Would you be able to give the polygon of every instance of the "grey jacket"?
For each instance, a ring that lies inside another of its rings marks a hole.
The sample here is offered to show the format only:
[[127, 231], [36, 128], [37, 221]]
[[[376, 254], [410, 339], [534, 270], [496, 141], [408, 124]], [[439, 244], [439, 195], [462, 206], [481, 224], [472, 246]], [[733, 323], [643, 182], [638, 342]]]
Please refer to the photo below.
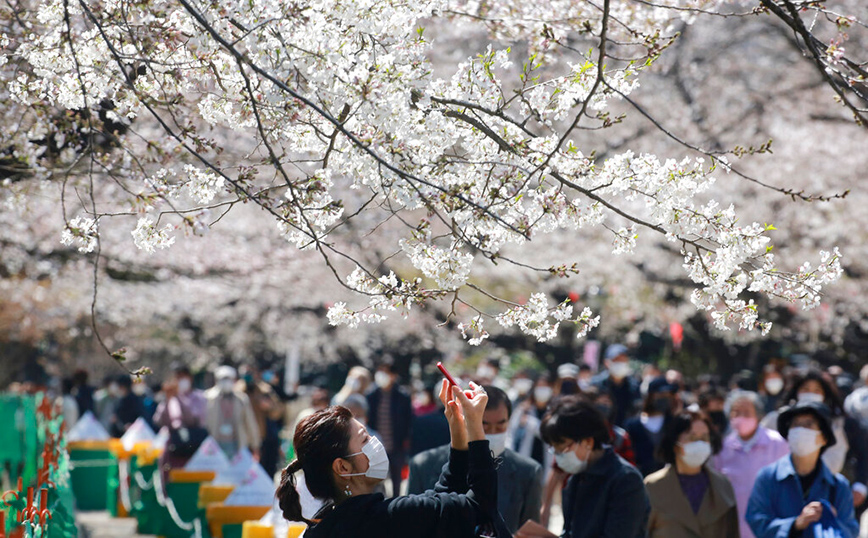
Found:
[[[542, 465], [531, 459], [522, 456], [507, 448], [502, 455], [496, 460], [498, 489], [498, 509], [509, 531], [514, 534], [528, 518], [538, 522], [542, 499], [543, 477]], [[439, 478], [444, 466], [448, 461], [450, 452], [450, 445], [444, 445], [418, 454], [411, 459], [409, 477], [408, 494], [419, 494], [434, 487]]]

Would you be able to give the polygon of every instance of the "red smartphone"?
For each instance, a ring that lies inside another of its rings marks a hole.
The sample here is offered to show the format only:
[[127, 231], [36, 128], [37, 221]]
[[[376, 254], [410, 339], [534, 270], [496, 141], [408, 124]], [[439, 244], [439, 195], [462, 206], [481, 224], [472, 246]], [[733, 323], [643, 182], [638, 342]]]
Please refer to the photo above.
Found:
[[445, 367], [442, 362], [438, 362], [437, 365], [438, 368], [449, 382], [453, 386], [459, 386], [458, 384]]

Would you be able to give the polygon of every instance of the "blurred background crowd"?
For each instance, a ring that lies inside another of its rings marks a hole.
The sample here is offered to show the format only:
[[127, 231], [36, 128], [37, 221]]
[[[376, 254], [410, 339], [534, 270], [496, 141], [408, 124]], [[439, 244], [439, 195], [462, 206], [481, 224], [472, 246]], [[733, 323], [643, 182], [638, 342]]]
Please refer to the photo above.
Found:
[[[824, 466], [846, 478], [857, 519], [868, 503], [868, 366], [856, 373], [837, 366], [823, 368], [806, 356], [772, 360], [758, 371], [741, 371], [727, 380], [714, 375], [689, 376], [634, 359], [626, 345], [612, 344], [602, 350], [594, 370], [584, 357], [549, 369], [523, 367], [506, 358], [448, 362], [448, 366], [463, 385], [471, 381], [486, 386], [490, 397], [483, 425], [493, 453], [501, 459], [499, 505], [512, 533], [529, 519], [555, 529], [564, 522], [563, 489], [573, 469], [564, 469], [558, 452], [544, 441], [546, 411], [566, 396], [592, 406], [604, 417], [610, 448], [647, 478], [674, 462], [666, 456], [667, 431], [685, 413], [701, 417], [710, 427], [705, 435], [715, 453], [701, 462], [727, 478], [735, 498], [740, 536], [755, 536], [744, 517], [760, 469], [789, 454], [792, 446], [778, 431], [780, 410], [789, 406], [821, 404], [835, 440], [821, 450]], [[397, 364], [386, 354], [369, 366], [333, 367], [312, 377], [251, 364], [225, 365], [196, 371], [177, 363], [159, 379], [156, 374], [138, 380], [128, 375], [109, 375], [95, 381], [83, 368], [66, 377], [14, 383], [7, 388], [13, 392], [52, 392], [69, 425], [90, 411], [112, 436], [119, 437], [140, 417], [169, 436], [162, 467], [181, 467], [210, 434], [230, 458], [245, 446], [272, 477], [293, 457], [292, 437], [296, 424], [307, 415], [331, 405], [344, 405], [382, 441], [390, 458], [390, 475], [384, 486], [387, 494], [416, 493], [432, 488], [448, 455], [449, 432], [435, 388], [442, 377], [433, 365]], [[647, 485], [653, 513], [656, 508], [653, 486]], [[690, 434], [689, 420], [679, 434]]]

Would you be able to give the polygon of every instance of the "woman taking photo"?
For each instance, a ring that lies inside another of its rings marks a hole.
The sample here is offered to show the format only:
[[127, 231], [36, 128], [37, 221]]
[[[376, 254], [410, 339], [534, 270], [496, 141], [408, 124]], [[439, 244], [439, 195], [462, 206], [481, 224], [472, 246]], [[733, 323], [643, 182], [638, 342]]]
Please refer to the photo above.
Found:
[[665, 468], [650, 475], [644, 480], [651, 502], [651, 512], [648, 528], [650, 538], [738, 538], [740, 534], [736, 501], [732, 485], [726, 477], [706, 465], [710, 455], [720, 449], [720, 441], [713, 426], [708, 418], [696, 412], [683, 412], [673, 417], [667, 425], [659, 448], [661, 457], [667, 464]]
[[[467, 394], [444, 380], [440, 392], [450, 429], [452, 447], [449, 463], [434, 490], [423, 494], [385, 499], [383, 494], [373, 491], [388, 475], [389, 462], [382, 444], [368, 433], [364, 425], [355, 420], [347, 409], [337, 406], [318, 411], [301, 421], [294, 432], [294, 445], [297, 458], [283, 470], [276, 495], [285, 519], [307, 523], [306, 538], [342, 537], [477, 537], [501, 520], [497, 512], [497, 479], [493, 461], [482, 425], [487, 396], [482, 388], [472, 383]], [[325, 506], [310, 520], [303, 517], [294, 475], [299, 470], [303, 471], [307, 488], [314, 497], [326, 502]]]

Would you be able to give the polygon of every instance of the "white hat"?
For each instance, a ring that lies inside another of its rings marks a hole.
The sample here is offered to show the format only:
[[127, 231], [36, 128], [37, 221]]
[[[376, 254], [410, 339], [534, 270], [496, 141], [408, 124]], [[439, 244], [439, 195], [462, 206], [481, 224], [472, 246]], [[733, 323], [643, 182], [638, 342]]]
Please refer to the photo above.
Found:
[[578, 376], [579, 372], [579, 367], [576, 365], [571, 363], [567, 363], [559, 366], [557, 370], [557, 374], [559, 378], [573, 378]]
[[217, 368], [215, 372], [215, 378], [219, 380], [222, 379], [237, 379], [237, 373], [236, 369], [231, 366], [224, 365]]

